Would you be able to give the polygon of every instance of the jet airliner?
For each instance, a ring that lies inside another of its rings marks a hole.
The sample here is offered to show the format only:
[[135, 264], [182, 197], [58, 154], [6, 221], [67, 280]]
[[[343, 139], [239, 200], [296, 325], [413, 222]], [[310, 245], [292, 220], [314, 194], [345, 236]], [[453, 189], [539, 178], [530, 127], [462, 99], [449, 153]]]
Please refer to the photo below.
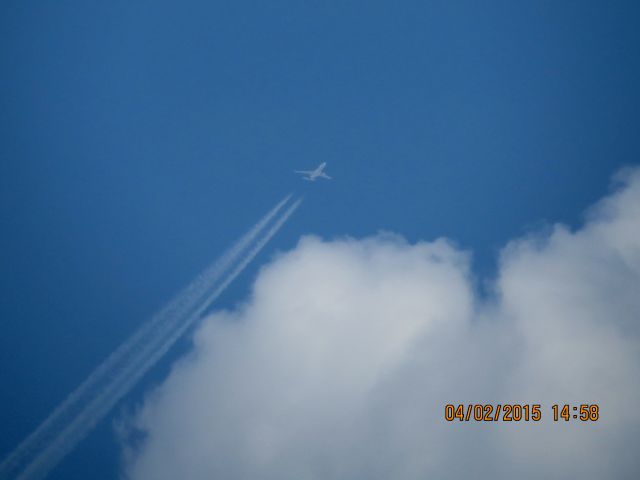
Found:
[[329, 176], [324, 172], [325, 165], [326, 167], [326, 162], [322, 162], [315, 170], [307, 171], [296, 171], [294, 172], [303, 175], [302, 179], [309, 181], [315, 181], [316, 178], [323, 178], [329, 180], [333, 178]]

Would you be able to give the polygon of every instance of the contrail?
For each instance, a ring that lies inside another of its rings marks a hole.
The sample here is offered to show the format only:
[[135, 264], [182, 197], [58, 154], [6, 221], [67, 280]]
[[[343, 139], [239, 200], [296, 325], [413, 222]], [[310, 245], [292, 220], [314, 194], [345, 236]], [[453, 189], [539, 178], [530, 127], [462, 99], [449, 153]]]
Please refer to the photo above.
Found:
[[[44, 478], [108, 413], [113, 407], [170, 348], [180, 337], [222, 293], [255, 257], [300, 205], [302, 200], [298, 200], [276, 219], [278, 213], [290, 199], [291, 194], [282, 200], [215, 262], [186, 287], [165, 307], [142, 326], [114, 352], [73, 392], [54, 411], [49, 417], [10, 454], [0, 466], [0, 479], [16, 478], [22, 480], [34, 480]], [[264, 231], [274, 218], [273, 226]]]

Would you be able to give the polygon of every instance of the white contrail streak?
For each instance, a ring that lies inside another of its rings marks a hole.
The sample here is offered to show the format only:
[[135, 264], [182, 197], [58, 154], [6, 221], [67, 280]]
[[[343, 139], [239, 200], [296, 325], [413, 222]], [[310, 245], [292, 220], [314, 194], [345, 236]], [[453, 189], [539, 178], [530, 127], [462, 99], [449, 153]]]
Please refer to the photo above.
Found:
[[34, 480], [44, 478], [108, 413], [113, 407], [170, 348], [180, 337], [222, 293], [235, 278], [240, 274], [300, 205], [301, 200], [297, 201], [275, 220], [270, 228], [263, 232], [290, 198], [290, 194], [279, 203], [217, 261], [200, 275], [164, 308], [147, 322], [112, 354], [30, 435], [10, 454], [0, 466], [0, 478], [16, 478], [22, 480]]

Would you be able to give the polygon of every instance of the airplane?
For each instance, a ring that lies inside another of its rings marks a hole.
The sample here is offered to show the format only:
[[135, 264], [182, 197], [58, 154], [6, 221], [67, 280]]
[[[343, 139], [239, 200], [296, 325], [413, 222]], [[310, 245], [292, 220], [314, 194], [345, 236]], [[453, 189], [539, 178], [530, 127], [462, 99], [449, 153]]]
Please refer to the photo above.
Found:
[[326, 165], [326, 162], [322, 162], [315, 170], [307, 171], [293, 171], [298, 174], [307, 175], [302, 177], [303, 180], [311, 181], [315, 181], [316, 178], [323, 178], [329, 180], [333, 178], [324, 173], [324, 169]]

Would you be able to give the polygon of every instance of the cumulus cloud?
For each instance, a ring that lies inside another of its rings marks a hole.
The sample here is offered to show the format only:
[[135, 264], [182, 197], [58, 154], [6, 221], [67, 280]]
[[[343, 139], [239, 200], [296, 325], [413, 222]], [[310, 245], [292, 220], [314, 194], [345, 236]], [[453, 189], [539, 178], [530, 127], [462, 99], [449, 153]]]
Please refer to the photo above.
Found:
[[[590, 210], [585, 225], [575, 232], [556, 224], [547, 232], [514, 241], [502, 250], [493, 295], [481, 299], [474, 291], [469, 269], [469, 255], [445, 240], [409, 244], [398, 235], [384, 234], [369, 238], [328, 241], [305, 235], [295, 249], [279, 256], [260, 271], [249, 299], [232, 311], [217, 312], [206, 320], [195, 336], [193, 352], [176, 364], [166, 381], [150, 394], [125, 429], [125, 476], [133, 480], [194, 479], [370, 479], [477, 478], [637, 478], [640, 462], [636, 454], [640, 430], [640, 170], [630, 170], [619, 175], [617, 190]], [[446, 403], [541, 403], [543, 420], [539, 422], [445, 422], [444, 407]], [[590, 423], [552, 421], [551, 405], [599, 403], [600, 420]]]

